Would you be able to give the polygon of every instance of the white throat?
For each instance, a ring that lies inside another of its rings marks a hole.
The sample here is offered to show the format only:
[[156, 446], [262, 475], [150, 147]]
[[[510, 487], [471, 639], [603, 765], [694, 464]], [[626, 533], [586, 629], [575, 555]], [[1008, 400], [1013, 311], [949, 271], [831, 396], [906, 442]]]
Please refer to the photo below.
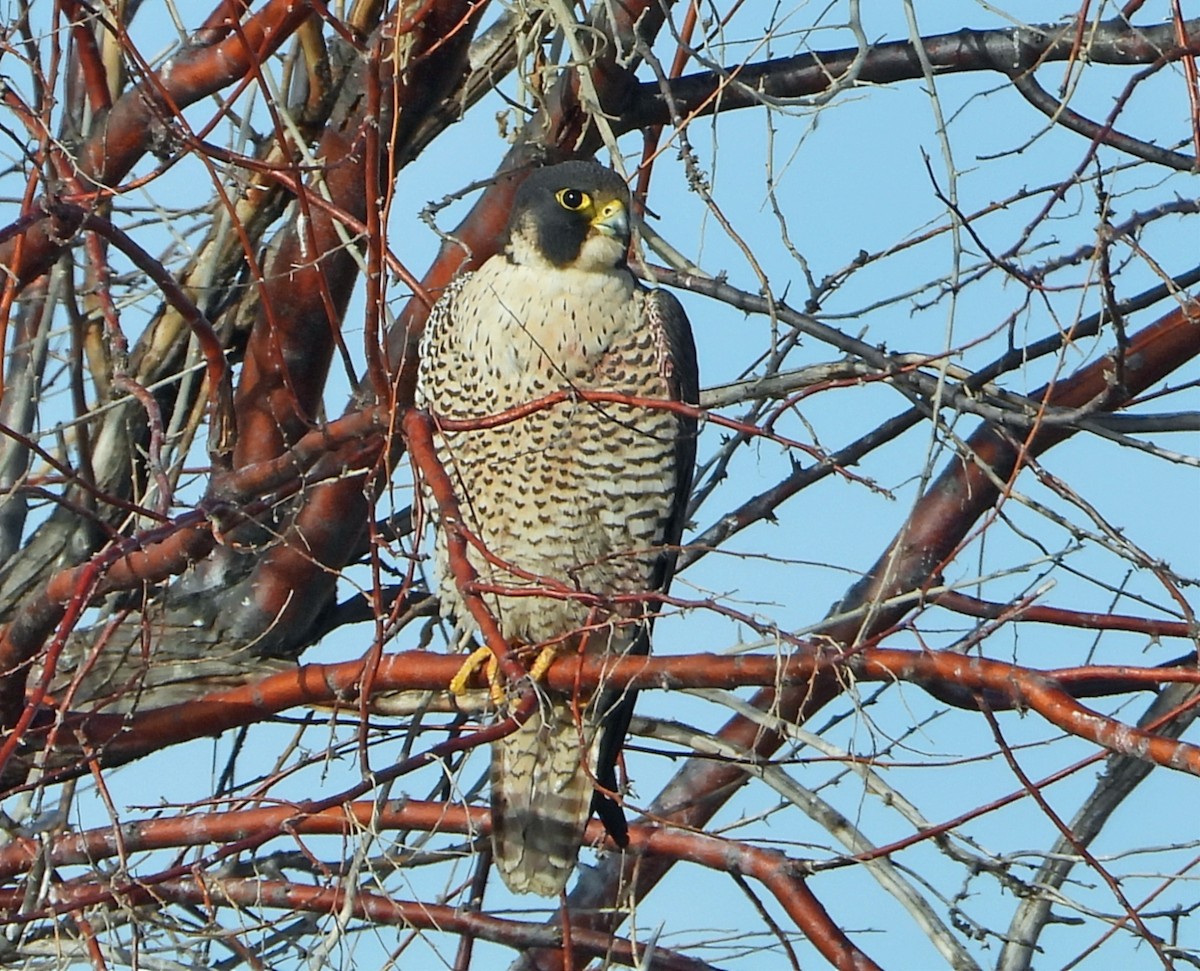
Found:
[[626, 249], [622, 242], [611, 236], [595, 233], [584, 241], [577, 259], [566, 268], [555, 265], [523, 234], [514, 234], [506, 250], [512, 262], [529, 268], [550, 271], [569, 269], [588, 272], [611, 273], [624, 269]]

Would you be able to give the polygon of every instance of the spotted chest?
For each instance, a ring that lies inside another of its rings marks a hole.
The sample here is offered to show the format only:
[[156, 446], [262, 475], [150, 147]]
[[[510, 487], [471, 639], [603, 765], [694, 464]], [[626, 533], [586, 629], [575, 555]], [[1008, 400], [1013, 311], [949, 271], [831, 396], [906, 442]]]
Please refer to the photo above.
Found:
[[[662, 542], [678, 480], [675, 446], [679, 423], [673, 412], [656, 408], [572, 399], [544, 406], [521, 418], [495, 427], [441, 433], [438, 453], [454, 484], [466, 523], [492, 555], [492, 561], [474, 549], [469, 556], [483, 580], [512, 594], [494, 593], [488, 598], [509, 640], [536, 644], [572, 630], [584, 622], [589, 609], [580, 601], [521, 593], [554, 584], [603, 596], [644, 591], [650, 586], [657, 544]], [[496, 257], [452, 285], [433, 310], [423, 339], [417, 401], [439, 418], [477, 419], [534, 402], [562, 389], [601, 390], [660, 400], [670, 398], [670, 363], [649, 297], [623, 268], [607, 273], [531, 269]], [[443, 608], [463, 622], [466, 616], [446, 566], [445, 544], [439, 529], [435, 551]]]

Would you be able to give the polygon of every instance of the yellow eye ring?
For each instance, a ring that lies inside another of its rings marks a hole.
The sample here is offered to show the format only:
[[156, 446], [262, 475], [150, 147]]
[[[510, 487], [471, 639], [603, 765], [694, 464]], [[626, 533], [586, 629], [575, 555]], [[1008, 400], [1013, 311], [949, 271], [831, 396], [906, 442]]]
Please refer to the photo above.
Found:
[[572, 188], [568, 188], [557, 191], [556, 199], [565, 209], [575, 212], [583, 210], [591, 205], [591, 199], [588, 194], [580, 190]]

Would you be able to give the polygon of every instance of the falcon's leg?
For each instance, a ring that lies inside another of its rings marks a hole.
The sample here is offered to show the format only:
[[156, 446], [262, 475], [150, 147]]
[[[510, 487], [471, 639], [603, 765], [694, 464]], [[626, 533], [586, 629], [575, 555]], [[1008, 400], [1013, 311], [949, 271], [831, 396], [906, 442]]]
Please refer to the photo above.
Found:
[[489, 689], [493, 703], [499, 708], [504, 704], [506, 698], [500, 678], [498, 662], [495, 655], [489, 647], [485, 646], [475, 650], [469, 655], [460, 669], [449, 683], [449, 691], [456, 696], [462, 696], [468, 691], [467, 684], [474, 671], [485, 665], [489, 684]]

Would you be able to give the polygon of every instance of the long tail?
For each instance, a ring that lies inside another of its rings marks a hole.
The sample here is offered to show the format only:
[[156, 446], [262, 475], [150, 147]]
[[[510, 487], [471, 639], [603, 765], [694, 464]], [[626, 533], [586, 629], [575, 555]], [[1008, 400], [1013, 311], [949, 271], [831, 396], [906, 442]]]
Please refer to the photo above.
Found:
[[563, 702], [544, 706], [515, 733], [493, 744], [491, 773], [492, 837], [495, 863], [506, 885], [514, 892], [556, 896], [562, 891], [574, 867], [590, 812], [593, 786], [582, 764], [582, 753], [591, 751], [595, 730], [585, 726], [583, 739], [568, 707]]

